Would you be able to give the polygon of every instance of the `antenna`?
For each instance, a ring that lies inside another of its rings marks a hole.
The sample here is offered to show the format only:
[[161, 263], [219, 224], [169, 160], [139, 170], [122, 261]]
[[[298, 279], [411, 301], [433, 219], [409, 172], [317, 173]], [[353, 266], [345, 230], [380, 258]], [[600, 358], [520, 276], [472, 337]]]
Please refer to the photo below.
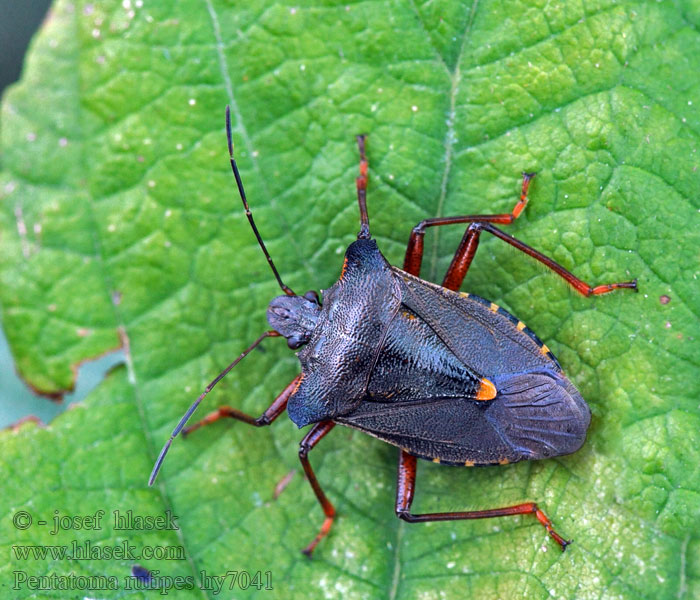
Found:
[[293, 291], [289, 287], [284, 284], [260, 235], [253, 219], [251, 211], [248, 204], [240, 175], [233, 153], [233, 147], [230, 112], [230, 108], [227, 104], [226, 109], [226, 128], [230, 162], [237, 185], [240, 196], [244, 206], [246, 215], [261, 248], [269, 264], [280, 287], [286, 295], [295, 295]]
[[173, 431], [170, 437], [163, 447], [155, 463], [147, 485], [151, 486], [154, 482], [173, 441], [181, 431], [200, 403], [203, 399], [223, 377], [267, 337], [280, 337], [279, 333], [275, 331], [266, 331], [256, 340], [223, 371], [208, 385], [204, 391], [185, 413]]

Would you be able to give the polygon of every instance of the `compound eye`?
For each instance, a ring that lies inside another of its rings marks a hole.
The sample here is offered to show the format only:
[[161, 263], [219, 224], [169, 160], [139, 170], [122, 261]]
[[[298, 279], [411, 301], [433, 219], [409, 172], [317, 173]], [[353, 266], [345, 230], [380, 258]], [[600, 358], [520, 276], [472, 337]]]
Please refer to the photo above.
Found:
[[310, 290], [305, 293], [303, 297], [308, 300], [318, 305], [320, 305], [320, 298], [317, 292], [313, 290]]
[[292, 336], [287, 339], [287, 343], [289, 348], [292, 349], [297, 349], [303, 345], [306, 341], [296, 336]]

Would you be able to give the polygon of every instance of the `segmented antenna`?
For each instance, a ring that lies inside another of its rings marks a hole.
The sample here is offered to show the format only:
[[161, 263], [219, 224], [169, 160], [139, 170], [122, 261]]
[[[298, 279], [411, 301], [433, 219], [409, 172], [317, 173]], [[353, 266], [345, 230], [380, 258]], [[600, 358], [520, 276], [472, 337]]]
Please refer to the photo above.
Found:
[[230, 113], [230, 108], [227, 104], [226, 109], [226, 128], [230, 161], [231, 166], [235, 177], [239, 193], [244, 206], [246, 215], [253, 230], [259, 244], [270, 266], [279, 285], [285, 294], [290, 295], [295, 295], [293, 291], [287, 286], [283, 282], [262, 239], [254, 222], [246, 197], [242, 182], [233, 153], [233, 146]]
[[200, 403], [204, 398], [223, 377], [257, 346], [267, 337], [277, 337], [281, 335], [275, 331], [267, 331], [256, 340], [209, 384], [204, 391], [185, 413], [173, 431], [170, 437], [163, 447], [155, 463], [147, 485], [151, 486], [154, 482], [173, 441], [181, 431]]

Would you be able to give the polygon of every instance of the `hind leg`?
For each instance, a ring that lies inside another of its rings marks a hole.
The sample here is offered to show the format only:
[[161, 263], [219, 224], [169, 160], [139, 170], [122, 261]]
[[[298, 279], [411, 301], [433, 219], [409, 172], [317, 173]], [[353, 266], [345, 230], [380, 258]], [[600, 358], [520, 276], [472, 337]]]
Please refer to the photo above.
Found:
[[415, 489], [416, 469], [416, 458], [401, 449], [399, 461], [397, 480], [397, 493], [395, 510], [398, 517], [411, 523], [434, 521], [444, 521], [477, 519], [510, 516], [524, 514], [533, 514], [545, 528], [547, 532], [560, 546], [563, 552], [569, 544], [572, 540], [566, 540], [553, 529], [551, 521], [539, 508], [536, 503], [525, 503], [507, 507], [483, 510], [460, 512], [430, 513], [417, 515], [410, 512], [412, 502]]

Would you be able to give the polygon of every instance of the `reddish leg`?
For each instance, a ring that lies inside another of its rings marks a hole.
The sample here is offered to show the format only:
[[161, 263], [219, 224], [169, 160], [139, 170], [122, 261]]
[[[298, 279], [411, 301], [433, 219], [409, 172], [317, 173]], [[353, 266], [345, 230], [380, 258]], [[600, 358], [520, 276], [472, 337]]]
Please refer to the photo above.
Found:
[[356, 135], [360, 156], [360, 175], [356, 180], [356, 184], [361, 223], [361, 229], [358, 235], [358, 239], [370, 239], [369, 222], [366, 201], [366, 194], [368, 179], [367, 173], [368, 171], [368, 162], [365, 153], [365, 135]]
[[542, 263], [564, 279], [578, 292], [585, 296], [606, 294], [616, 289], [625, 288], [637, 290], [637, 280], [601, 285], [594, 287], [579, 279], [566, 269], [548, 257], [497, 228], [487, 223], [473, 223], [468, 228], [449, 267], [442, 284], [446, 288], [456, 291], [460, 288], [477, 249], [481, 232], [486, 231], [503, 240]]
[[182, 430], [182, 435], [184, 436], [199, 428], [217, 421], [222, 418], [233, 418], [257, 427], [269, 425], [285, 411], [288, 399], [296, 388], [301, 378], [300, 374], [292, 380], [268, 408], [264, 411], [262, 415], [256, 418], [230, 406], [221, 406], [217, 410], [212, 412], [196, 423]]
[[553, 530], [550, 519], [538, 508], [536, 503], [525, 503], [508, 507], [476, 511], [458, 512], [434, 513], [415, 515], [410, 512], [415, 488], [416, 470], [416, 458], [401, 449], [398, 467], [397, 486], [397, 493], [395, 509], [398, 517], [408, 522], [447, 521], [499, 517], [523, 514], [533, 514], [545, 528], [547, 532], [561, 547], [563, 552], [572, 540], [566, 540]]
[[[488, 223], [477, 223], [469, 227], [470, 231], [472, 228], [487, 231], [502, 240], [539, 261], [567, 281], [568, 284], [581, 294], [585, 296], [600, 295], [611, 292], [616, 289], [627, 288], [638, 292], [636, 279], [630, 281], [599, 285], [594, 287], [579, 279], [566, 269], [550, 258]], [[466, 238], [469, 234], [469, 230], [465, 236]], [[478, 233], [476, 235], [478, 239]]]
[[322, 538], [328, 534], [334, 519], [335, 513], [335, 509], [322, 490], [308, 459], [308, 453], [336, 424], [332, 421], [323, 421], [315, 425], [306, 435], [302, 440], [300, 444], [299, 457], [310, 484], [323, 510], [326, 517], [319, 532], [309, 545], [301, 552], [310, 557], [314, 549]]
[[482, 229], [479, 223], [473, 223], [467, 229], [454, 256], [442, 282], [442, 286], [453, 291], [457, 291], [461, 286], [478, 247], [480, 234]]
[[405, 257], [403, 269], [413, 275], [419, 276], [423, 254], [423, 240], [426, 228], [445, 225], [478, 222], [487, 222], [503, 224], [510, 224], [521, 214], [527, 203], [527, 194], [530, 183], [535, 174], [524, 172], [520, 198], [511, 213], [484, 215], [472, 215], [449, 217], [441, 217], [424, 220], [414, 227], [411, 233]]

